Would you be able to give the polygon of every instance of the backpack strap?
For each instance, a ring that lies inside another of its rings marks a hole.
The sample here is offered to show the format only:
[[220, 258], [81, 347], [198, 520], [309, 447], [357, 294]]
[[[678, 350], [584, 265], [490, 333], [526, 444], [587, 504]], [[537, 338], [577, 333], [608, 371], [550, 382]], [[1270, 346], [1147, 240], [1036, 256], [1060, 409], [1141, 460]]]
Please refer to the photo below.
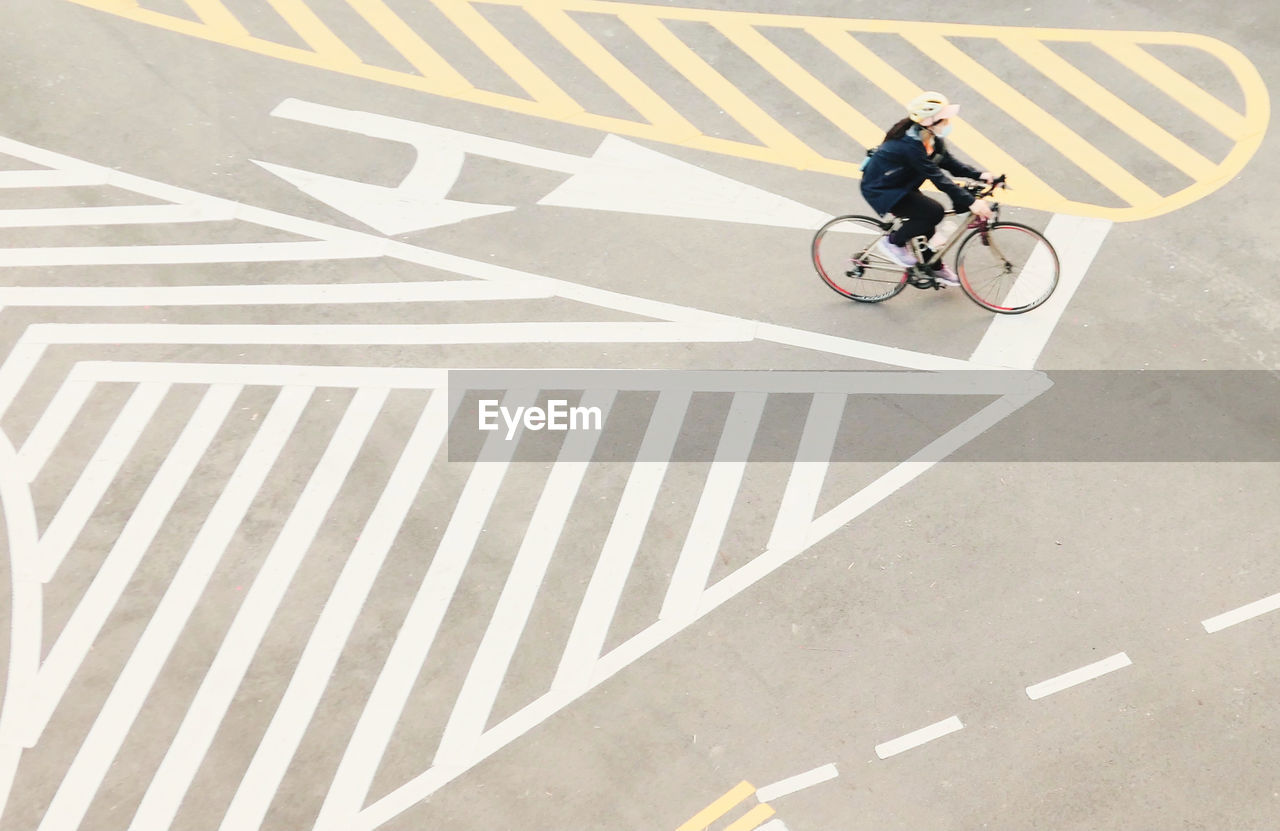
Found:
[[878, 150], [879, 149], [879, 145], [873, 147], [869, 147], [866, 151], [866, 155], [860, 166], [859, 170], [864, 172], [871, 159]]

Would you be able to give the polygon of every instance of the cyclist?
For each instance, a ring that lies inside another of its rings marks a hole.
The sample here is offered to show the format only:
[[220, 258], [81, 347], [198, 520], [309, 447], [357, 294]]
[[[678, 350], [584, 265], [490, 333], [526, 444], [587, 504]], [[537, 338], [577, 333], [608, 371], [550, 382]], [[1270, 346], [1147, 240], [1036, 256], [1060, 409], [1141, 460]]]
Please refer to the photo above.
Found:
[[[924, 92], [907, 105], [908, 115], [888, 129], [882, 144], [864, 162], [861, 191], [865, 201], [881, 216], [891, 213], [903, 219], [902, 225], [879, 243], [881, 251], [895, 262], [908, 267], [918, 262], [908, 243], [916, 236], [931, 238], [944, 215], [944, 209], [938, 202], [920, 192], [919, 188], [927, 179], [948, 196], [957, 214], [968, 210], [980, 218], [989, 219], [993, 213], [988, 200], [977, 200], [953, 181], [948, 173], [991, 182], [996, 177], [960, 161], [950, 154], [943, 139], [951, 130], [950, 122], [960, 109], [939, 92]], [[959, 286], [959, 280], [947, 265], [939, 265], [934, 273], [935, 280], [946, 285]]]

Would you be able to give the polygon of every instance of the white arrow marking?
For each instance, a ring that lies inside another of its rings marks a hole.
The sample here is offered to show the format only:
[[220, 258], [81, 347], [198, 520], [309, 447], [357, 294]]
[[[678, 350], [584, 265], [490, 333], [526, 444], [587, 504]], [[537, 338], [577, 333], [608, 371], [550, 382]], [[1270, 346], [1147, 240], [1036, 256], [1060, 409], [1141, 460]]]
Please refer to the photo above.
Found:
[[543, 205], [812, 229], [832, 218], [828, 214], [609, 134], [590, 158], [391, 117], [289, 99], [272, 111], [275, 116], [413, 145], [419, 155], [414, 166], [398, 187], [382, 187], [263, 162], [255, 162], [308, 194], [386, 234], [400, 234], [510, 210], [509, 206], [487, 205], [452, 201], [445, 198], [460, 172], [465, 153], [571, 174], [570, 178], [538, 202]]
[[538, 203], [545, 205], [710, 220], [814, 230], [830, 219], [830, 215], [800, 203], [704, 169], [609, 134], [577, 175], [571, 177]]
[[[384, 234], [395, 235], [451, 224], [474, 218], [514, 210], [509, 206], [460, 202], [443, 198], [453, 184], [453, 179], [443, 183], [443, 188], [430, 189], [431, 184], [440, 185], [439, 179], [433, 183], [424, 182], [418, 172], [429, 169], [420, 156], [417, 164], [400, 186], [393, 188], [374, 185], [254, 160], [258, 165], [291, 183], [307, 194], [347, 214]], [[432, 156], [432, 164], [446, 163], [435, 170], [449, 172], [454, 178], [460, 170], [463, 154], [448, 154], [444, 157]]]

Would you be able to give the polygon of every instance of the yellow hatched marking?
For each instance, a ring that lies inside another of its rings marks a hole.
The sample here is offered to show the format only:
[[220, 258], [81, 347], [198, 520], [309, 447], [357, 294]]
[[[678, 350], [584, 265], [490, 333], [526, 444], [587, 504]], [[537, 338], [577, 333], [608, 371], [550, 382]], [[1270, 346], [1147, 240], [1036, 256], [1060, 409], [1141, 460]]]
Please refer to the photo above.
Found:
[[792, 91], [848, 135], [865, 147], [874, 146], [881, 141], [884, 131], [816, 78], [751, 25], [721, 21], [716, 23], [716, 28]]
[[740, 90], [715, 70], [656, 18], [627, 10], [618, 12], [618, 17], [631, 28], [674, 68], [705, 93], [730, 116], [767, 146], [782, 152], [789, 157], [784, 161], [798, 167], [808, 165], [822, 158], [783, 127]]
[[431, 0], [441, 11], [494, 62], [539, 103], [554, 108], [560, 117], [583, 109], [479, 13], [468, 0]]
[[283, 20], [317, 53], [338, 64], [348, 63], [360, 64], [362, 59], [328, 28], [302, 0], [266, 0]]
[[472, 85], [447, 62], [381, 0], [347, 0], [348, 4], [355, 10], [425, 77], [439, 82], [442, 86], [466, 88]]
[[525, 10], [585, 65], [602, 79], [644, 118], [654, 125], [669, 131], [674, 138], [682, 139], [699, 133], [698, 129], [640, 79], [617, 58], [590, 35], [563, 10], [546, 6], [531, 4]]
[[[1270, 119], [1270, 102], [1265, 83], [1250, 60], [1229, 45], [1206, 36], [1174, 32], [1053, 29], [885, 20], [859, 20], [647, 6], [592, 0], [538, 0], [536, 7], [602, 13], [619, 20], [618, 11], [719, 25], [723, 23], [802, 30], [829, 45], [836, 54], [887, 92], [895, 78], [907, 91], [889, 94], [904, 102], [920, 89], [882, 62], [869, 66], [854, 56], [871, 54], [854, 41], [851, 32], [877, 32], [944, 37], [1022, 38], [1088, 43], [1103, 49], [1236, 141], [1211, 175], [1165, 197], [1155, 195], [1138, 205], [1113, 207], [1065, 199], [970, 126], [957, 119], [953, 142], [987, 169], [1008, 173], [1018, 190], [1002, 195], [1002, 203], [1127, 222], [1162, 215], [1195, 202], [1232, 180], [1259, 149]], [[860, 177], [858, 162], [810, 155], [806, 157], [771, 146], [683, 131], [657, 121], [653, 123], [586, 112], [548, 82], [550, 98], [536, 99], [441, 83], [439, 79], [365, 64], [320, 23], [301, 0], [268, 0], [313, 48], [294, 47], [138, 7], [133, 0], [67, 0], [74, 3], [173, 32], [320, 69], [523, 114], [560, 120], [565, 123], [773, 164], [789, 165], [851, 178]], [[1244, 94], [1243, 116], [1139, 48], [1143, 47], [1158, 44], [1191, 48], [1220, 60]], [[528, 6], [532, 0], [482, 0], [488, 5]], [[534, 66], [533, 73], [513, 73], [527, 87], [541, 75]], [[507, 48], [492, 56], [506, 68], [515, 49]], [[461, 0], [430, 0], [440, 6]], [[465, 10], [476, 14], [467, 0]]]
[[775, 810], [766, 803], [760, 803], [744, 815], [726, 827], [723, 831], [751, 831], [775, 814]]
[[1097, 45], [1118, 61], [1163, 91], [1233, 140], [1239, 140], [1245, 136], [1247, 119], [1135, 44], [1106, 38]]
[[[994, 172], [1006, 174], [1014, 184], [1020, 197], [1033, 200], [1040, 205], [1055, 206], [1066, 202], [1063, 197], [1031, 171], [963, 119], [957, 117], [952, 135], [947, 140], [978, 161], [980, 166]], [[905, 103], [924, 90], [853, 37], [850, 32], [825, 28], [810, 28], [808, 33], [895, 100]]]
[[1159, 201], [1161, 196], [1112, 159], [958, 48], [941, 36], [906, 32], [903, 37], [959, 77], [981, 94], [1022, 123], [1120, 198], [1134, 205]]
[[703, 831], [713, 822], [756, 791], [754, 786], [744, 780], [678, 827], [675, 831]]
[[1207, 178], [1215, 173], [1216, 165], [1105, 88], [1039, 41], [1025, 38], [1001, 38], [1004, 44], [1025, 61], [1038, 69], [1064, 89], [1193, 179]]
[[250, 37], [249, 33], [232, 13], [225, 6], [220, 0], [186, 0], [187, 4], [207, 26], [219, 31], [223, 36], [231, 40]]

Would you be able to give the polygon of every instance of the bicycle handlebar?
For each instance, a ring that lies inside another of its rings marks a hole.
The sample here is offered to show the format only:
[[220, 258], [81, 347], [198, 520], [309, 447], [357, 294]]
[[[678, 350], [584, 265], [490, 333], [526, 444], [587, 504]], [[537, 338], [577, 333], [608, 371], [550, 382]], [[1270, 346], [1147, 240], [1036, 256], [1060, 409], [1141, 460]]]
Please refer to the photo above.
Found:
[[988, 183], [970, 180], [972, 184], [965, 186], [966, 190], [979, 199], [993, 195], [996, 190], [1001, 188], [1006, 189], [1013, 189], [1006, 183], [1006, 174], [1002, 174]]

